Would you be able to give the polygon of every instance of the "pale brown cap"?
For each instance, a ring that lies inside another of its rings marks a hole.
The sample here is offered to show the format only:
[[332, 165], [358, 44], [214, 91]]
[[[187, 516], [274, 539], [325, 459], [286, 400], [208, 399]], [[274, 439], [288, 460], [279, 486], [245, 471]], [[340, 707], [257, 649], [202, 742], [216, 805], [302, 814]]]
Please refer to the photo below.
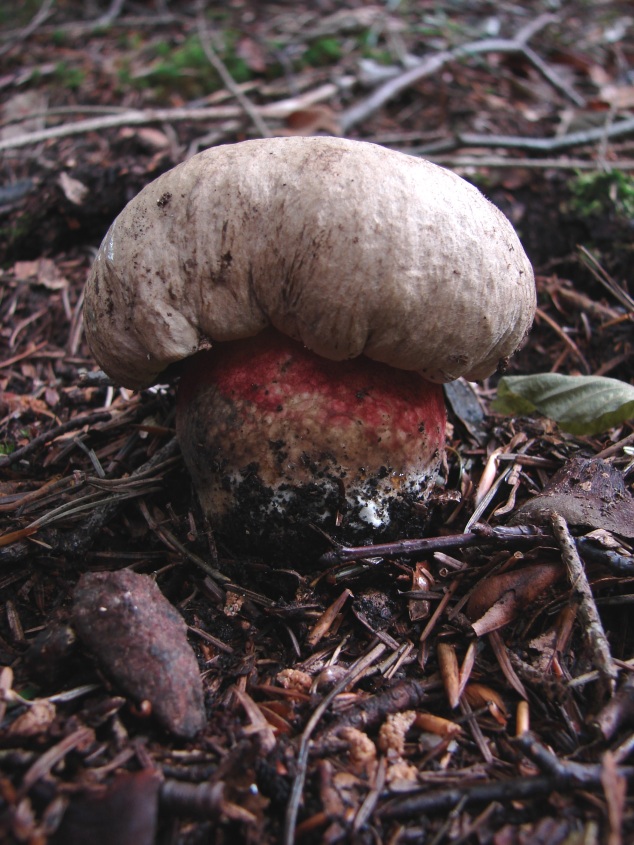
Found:
[[428, 162], [369, 143], [326, 137], [293, 137], [251, 141], [208, 149], [158, 178], [133, 199], [113, 223], [102, 244], [87, 283], [84, 310], [87, 337], [99, 365], [118, 383], [135, 389], [154, 383], [167, 366], [214, 342], [253, 336], [270, 324], [320, 355], [336, 361], [363, 355], [399, 368], [418, 371], [429, 380], [444, 382], [463, 376], [471, 380], [486, 377], [521, 344], [531, 325], [535, 308], [535, 288], [532, 267], [510, 222], [478, 190], [453, 173]]

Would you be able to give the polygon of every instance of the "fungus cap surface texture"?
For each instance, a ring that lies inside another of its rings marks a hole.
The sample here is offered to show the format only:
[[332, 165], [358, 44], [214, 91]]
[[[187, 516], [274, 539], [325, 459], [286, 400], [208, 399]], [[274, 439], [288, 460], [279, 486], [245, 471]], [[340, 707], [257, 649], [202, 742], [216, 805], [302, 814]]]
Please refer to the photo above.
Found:
[[134, 389], [152, 384], [167, 367], [213, 342], [254, 336], [269, 325], [299, 341], [315, 353], [332, 360], [345, 360], [362, 355], [400, 369], [418, 371], [430, 381], [448, 381], [461, 376], [476, 380], [492, 373], [521, 343], [531, 325], [535, 307], [533, 270], [509, 221], [472, 186], [454, 174], [428, 162], [364, 142], [322, 137], [266, 139], [213, 148], [193, 157], [152, 182], [121, 212], [105, 237], [86, 285], [85, 304], [86, 335], [99, 365], [120, 384]]

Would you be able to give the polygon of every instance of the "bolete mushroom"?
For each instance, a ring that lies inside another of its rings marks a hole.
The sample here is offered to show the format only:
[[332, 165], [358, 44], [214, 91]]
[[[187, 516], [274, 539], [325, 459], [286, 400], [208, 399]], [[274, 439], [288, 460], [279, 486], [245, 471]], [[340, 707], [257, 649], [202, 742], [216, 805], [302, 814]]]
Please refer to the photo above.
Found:
[[469, 183], [434, 164], [371, 144], [332, 137], [253, 140], [207, 150], [159, 177], [128, 204], [107, 233], [88, 279], [84, 305], [87, 337], [98, 363], [114, 380], [132, 389], [151, 385], [178, 361], [181, 374], [176, 431], [204, 511], [234, 549], [302, 555], [315, 540], [312, 524], [353, 543], [404, 533], [412, 502], [425, 496], [436, 474], [444, 448], [445, 412], [440, 383], [464, 376], [472, 380], [488, 376], [517, 349], [531, 326], [536, 303], [532, 267], [509, 221]]

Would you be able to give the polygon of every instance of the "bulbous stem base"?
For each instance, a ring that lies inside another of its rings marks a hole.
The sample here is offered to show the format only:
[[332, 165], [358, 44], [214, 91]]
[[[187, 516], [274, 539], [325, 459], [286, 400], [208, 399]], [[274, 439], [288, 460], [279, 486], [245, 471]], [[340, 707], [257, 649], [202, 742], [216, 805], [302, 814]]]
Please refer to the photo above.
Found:
[[203, 508], [216, 531], [233, 551], [291, 561], [298, 566], [321, 553], [325, 543], [315, 527], [343, 542], [358, 544], [420, 533], [421, 525], [412, 516], [412, 503], [426, 498], [443, 455], [446, 418], [442, 388], [411, 372], [400, 371], [363, 357], [338, 363], [314, 355], [298, 343], [270, 330], [250, 339], [221, 343], [187, 361], [181, 381], [177, 411], [177, 434]]

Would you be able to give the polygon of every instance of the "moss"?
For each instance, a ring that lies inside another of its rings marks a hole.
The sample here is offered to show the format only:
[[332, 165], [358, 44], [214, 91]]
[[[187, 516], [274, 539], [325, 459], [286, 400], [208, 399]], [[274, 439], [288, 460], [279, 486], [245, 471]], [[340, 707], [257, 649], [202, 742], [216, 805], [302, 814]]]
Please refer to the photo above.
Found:
[[80, 88], [86, 79], [86, 75], [84, 70], [80, 68], [71, 66], [64, 62], [60, 62], [56, 65], [55, 72], [55, 77], [59, 84], [64, 87], [72, 90], [76, 90]]
[[336, 38], [330, 37], [326, 37], [315, 40], [311, 43], [303, 54], [303, 63], [310, 66], [321, 66], [335, 63], [342, 57], [342, 49], [340, 43]]
[[617, 221], [626, 222], [634, 220], [634, 178], [631, 174], [616, 170], [609, 171], [596, 171], [588, 173], [578, 173], [569, 184], [571, 195], [570, 210], [584, 220], [601, 217]]

